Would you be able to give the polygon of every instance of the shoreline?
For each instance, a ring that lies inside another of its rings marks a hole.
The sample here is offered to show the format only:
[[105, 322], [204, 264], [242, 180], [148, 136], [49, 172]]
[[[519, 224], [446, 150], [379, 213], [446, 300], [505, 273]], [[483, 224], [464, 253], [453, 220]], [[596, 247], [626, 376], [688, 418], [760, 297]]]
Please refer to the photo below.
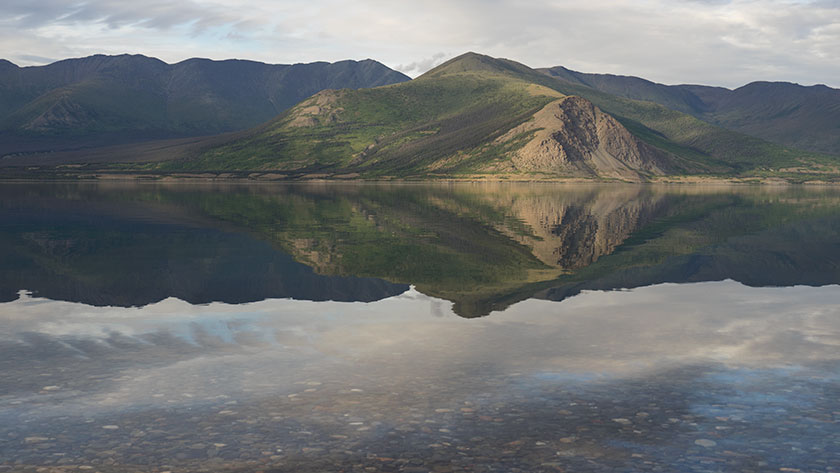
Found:
[[147, 182], [164, 183], [168, 182], [237, 183], [407, 183], [532, 183], [579, 184], [670, 185], [775, 186], [840, 186], [840, 177], [835, 180], [821, 180], [815, 179], [798, 182], [776, 177], [663, 176], [645, 181], [634, 181], [611, 179], [566, 178], [561, 177], [543, 178], [519, 176], [488, 176], [405, 178], [390, 177], [370, 178], [362, 178], [357, 175], [301, 174], [260, 173], [256, 172], [229, 172], [213, 173], [209, 172], [160, 174], [136, 172], [126, 173], [100, 173], [78, 174], [54, 172], [36, 173], [5, 176], [0, 171], [0, 182]]

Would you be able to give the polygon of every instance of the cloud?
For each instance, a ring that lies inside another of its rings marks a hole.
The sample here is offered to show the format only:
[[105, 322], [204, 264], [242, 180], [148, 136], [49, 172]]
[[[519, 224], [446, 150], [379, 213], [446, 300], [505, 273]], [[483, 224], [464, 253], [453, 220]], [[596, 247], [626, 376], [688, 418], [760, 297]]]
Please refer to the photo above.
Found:
[[7, 18], [11, 18], [19, 29], [31, 29], [58, 24], [71, 25], [104, 24], [112, 28], [117, 28], [128, 25], [139, 25], [150, 28], [165, 29], [178, 25], [190, 23], [202, 27], [223, 24], [236, 21], [236, 16], [226, 11], [221, 5], [211, 4], [200, 4], [191, 0], [175, 2], [152, 0], [141, 2], [124, 2], [112, 0], [91, 0], [83, 2], [56, 0], [46, 0], [35, 2], [24, 0], [8, 0], [0, 6], [0, 12]]
[[781, 0], [638, 0], [594, 0], [584, 3], [567, 0], [528, 2], [521, 0], [430, 0], [422, 4], [365, 0], [349, 3], [336, 0], [283, 1], [255, 0], [240, 2], [228, 0], [174, 2], [151, 0], [138, 4], [112, 0], [67, 1], [63, 0], [6, 0], [0, 8], [0, 45], [3, 51], [18, 51], [17, 59], [26, 63], [26, 56], [69, 57], [100, 53], [142, 53], [173, 62], [193, 56], [217, 58], [238, 57], [278, 63], [373, 58], [415, 76], [451, 57], [470, 50], [517, 60], [533, 67], [563, 65], [577, 70], [635, 75], [666, 83], [706, 83], [712, 85], [738, 86], [754, 80], [782, 80], [840, 86], [840, 2], [833, 0], [801, 1]]
[[438, 52], [430, 57], [409, 63], [405, 65], [401, 64], [396, 66], [395, 69], [408, 75], [415, 76], [427, 71], [441, 64], [447, 57], [446, 53]]
[[49, 64], [56, 61], [56, 59], [36, 55], [20, 54], [15, 57], [21, 59], [28, 63], [43, 64]]

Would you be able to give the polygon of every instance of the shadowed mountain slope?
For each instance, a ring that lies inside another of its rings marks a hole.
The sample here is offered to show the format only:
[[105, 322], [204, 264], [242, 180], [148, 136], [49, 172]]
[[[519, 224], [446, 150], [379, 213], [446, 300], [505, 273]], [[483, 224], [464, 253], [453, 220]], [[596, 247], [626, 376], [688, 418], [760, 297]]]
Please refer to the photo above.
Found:
[[234, 60], [216, 61], [195, 58], [169, 65], [157, 59], [139, 55], [98, 56], [70, 59], [39, 67], [19, 67], [7, 61], [0, 62], [0, 154], [84, 147], [146, 139], [204, 135], [249, 128], [266, 121], [307, 97], [323, 89], [372, 87], [409, 80], [406, 76], [372, 60], [286, 65], [272, 65], [252, 61]]

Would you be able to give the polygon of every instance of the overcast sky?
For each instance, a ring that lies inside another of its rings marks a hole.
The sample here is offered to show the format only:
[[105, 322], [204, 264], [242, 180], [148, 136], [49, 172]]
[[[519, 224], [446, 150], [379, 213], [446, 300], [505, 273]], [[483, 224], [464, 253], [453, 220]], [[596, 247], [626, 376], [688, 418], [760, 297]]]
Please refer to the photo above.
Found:
[[665, 83], [697, 83], [736, 87], [755, 80], [785, 80], [807, 85], [821, 83], [840, 88], [840, 0], [549, 0], [426, 0], [422, 2], [383, 0], [151, 0], [1, 0], [0, 5], [0, 56], [20, 65], [41, 65], [58, 59], [96, 54], [141, 53], [172, 63], [191, 57], [252, 59], [272, 63], [288, 63], [373, 58], [413, 76], [468, 50], [513, 59], [533, 67], [561, 65], [580, 71], [635, 75]]

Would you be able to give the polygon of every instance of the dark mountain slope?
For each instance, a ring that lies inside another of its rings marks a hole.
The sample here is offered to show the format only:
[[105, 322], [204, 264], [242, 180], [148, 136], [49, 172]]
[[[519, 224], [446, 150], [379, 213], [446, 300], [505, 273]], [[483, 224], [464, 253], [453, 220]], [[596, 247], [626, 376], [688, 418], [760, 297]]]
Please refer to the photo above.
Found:
[[192, 59], [171, 65], [156, 59], [135, 55], [107, 56], [98, 55], [85, 58], [64, 60], [45, 66], [20, 68], [7, 61], [0, 62], [0, 154], [117, 143], [142, 139], [205, 135], [249, 128], [266, 121], [301, 100], [325, 88], [364, 88], [406, 81], [408, 77], [372, 60], [288, 65], [271, 65], [252, 61]]

